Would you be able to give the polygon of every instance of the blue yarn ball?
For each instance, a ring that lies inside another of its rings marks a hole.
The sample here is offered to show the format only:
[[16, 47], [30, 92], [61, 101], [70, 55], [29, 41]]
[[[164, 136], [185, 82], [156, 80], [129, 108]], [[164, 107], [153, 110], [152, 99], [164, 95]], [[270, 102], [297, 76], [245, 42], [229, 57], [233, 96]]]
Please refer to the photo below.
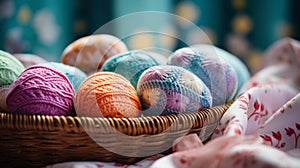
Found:
[[221, 58], [214, 52], [210, 53], [204, 52], [201, 50], [196, 50], [191, 48], [182, 48], [175, 51], [169, 58], [167, 65], [174, 65], [182, 67], [192, 72], [203, 81], [210, 90], [212, 95], [213, 102], [213, 106], [220, 105], [232, 100], [237, 91], [237, 85], [238, 87], [237, 79], [235, 71], [232, 66], [225, 62], [225, 60]]
[[65, 75], [66, 75], [73, 87], [76, 93], [81, 84], [87, 77], [87, 76], [84, 72], [77, 68], [76, 67], [64, 64], [55, 62], [46, 62], [48, 63], [39, 64], [41, 65], [49, 67], [55, 69], [59, 71]]
[[151, 53], [144, 51], [137, 50], [133, 50], [128, 52], [117, 55], [110, 58], [104, 63], [100, 71], [105, 71], [114, 72], [119, 74], [123, 76], [130, 81], [132, 85], [136, 88], [138, 80], [141, 74], [147, 69], [153, 66], [160, 65], [161, 63], [151, 55]]
[[143, 72], [138, 82], [137, 91], [143, 106], [143, 114], [146, 116], [159, 115], [178, 114], [183, 113], [194, 112], [200, 110], [204, 108], [208, 108], [212, 106], [212, 99], [210, 91], [200, 78], [189, 71], [181, 67], [176, 66], [164, 65], [160, 65], [158, 66], [154, 66], [150, 68]]
[[209, 52], [216, 52], [218, 56], [222, 57], [225, 61], [233, 67], [236, 73], [238, 81], [238, 85], [237, 92], [238, 93], [244, 84], [250, 79], [251, 75], [249, 69], [245, 63], [240, 59], [236, 56], [222, 49], [212, 45], [206, 44], [197, 44], [199, 45], [195, 45], [191, 46], [192, 48], [198, 50], [196, 51]]

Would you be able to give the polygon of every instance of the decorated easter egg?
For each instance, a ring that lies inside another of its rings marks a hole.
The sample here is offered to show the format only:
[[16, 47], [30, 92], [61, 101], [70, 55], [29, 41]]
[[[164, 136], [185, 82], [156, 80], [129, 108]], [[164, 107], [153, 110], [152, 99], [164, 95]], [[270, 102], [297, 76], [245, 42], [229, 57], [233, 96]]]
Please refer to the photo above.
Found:
[[41, 65], [50, 67], [55, 69], [61, 72], [65, 75], [66, 75], [69, 80], [71, 83], [75, 91], [75, 93], [78, 89], [81, 83], [85, 80], [87, 76], [84, 72], [77, 68], [73, 66], [66, 65], [61, 63], [53, 62], [46, 62], [48, 63], [41, 64]]
[[211, 92], [212, 98], [213, 99], [212, 104], [214, 106], [223, 104], [233, 99], [237, 91], [238, 82], [235, 71], [230, 64], [226, 63], [225, 60], [220, 57], [216, 54], [210, 54], [192, 49], [193, 48], [182, 48], [177, 50], [169, 57], [168, 64], [173, 65], [180, 66], [192, 72], [204, 82]]
[[58, 71], [52, 68], [45, 66], [35, 65], [29, 67], [22, 72], [16, 80], [11, 86], [8, 93], [7, 98], [7, 105], [10, 113], [17, 114], [28, 114], [51, 115], [72, 115], [73, 105], [73, 100], [75, 93], [73, 88], [71, 84], [65, 75]]
[[10, 86], [17, 78], [25, 68], [20, 61], [19, 61], [14, 57], [10, 54], [6, 52], [0, 50], [0, 111], [3, 112], [7, 112], [8, 110], [6, 103], [6, 99], [8, 91]]
[[237, 92], [239, 92], [243, 85], [250, 79], [251, 75], [249, 70], [247, 66], [241, 59], [234, 55], [222, 49], [212, 45], [206, 44], [200, 44], [191, 46], [194, 50], [204, 53], [216, 54], [220, 57], [224, 59], [226, 62], [232, 66], [236, 73], [237, 78], [238, 82]]
[[61, 57], [61, 61], [62, 63], [77, 67], [86, 73], [91, 74], [97, 71], [98, 68], [101, 68], [102, 64], [109, 58], [115, 55], [126, 52], [128, 51], [127, 46], [118, 38], [114, 36], [106, 34], [98, 34], [96, 35], [92, 35], [81, 38], [75, 41], [65, 48]]
[[134, 50], [109, 58], [105, 63], [104, 63], [101, 69], [101, 71], [105, 71], [114, 72], [120, 74], [130, 81], [132, 85], [136, 88], [137, 83], [140, 76], [143, 72], [144, 71], [150, 67], [155, 66], [161, 64], [153, 57], [152, 57], [150, 53], [144, 51]]
[[44, 59], [43, 58], [33, 54], [17, 53], [13, 54], [13, 56], [17, 58], [25, 67], [26, 68], [33, 65], [45, 63], [48, 61]]
[[202, 109], [211, 107], [212, 103], [212, 99], [210, 91], [201, 79], [199, 78], [191, 72], [183, 68], [178, 66], [164, 65], [155, 66], [148, 69], [143, 72], [138, 82], [137, 91], [143, 106], [143, 113], [145, 116], [152, 115], [159, 115], [178, 114], [183, 113], [194, 112]]
[[88, 77], [81, 85], [78, 90], [75, 101], [75, 109], [78, 116], [97, 117], [113, 117], [120, 118], [139, 117], [141, 113], [141, 104], [136, 91], [129, 81], [125, 78], [119, 74], [112, 72], [97, 72]]

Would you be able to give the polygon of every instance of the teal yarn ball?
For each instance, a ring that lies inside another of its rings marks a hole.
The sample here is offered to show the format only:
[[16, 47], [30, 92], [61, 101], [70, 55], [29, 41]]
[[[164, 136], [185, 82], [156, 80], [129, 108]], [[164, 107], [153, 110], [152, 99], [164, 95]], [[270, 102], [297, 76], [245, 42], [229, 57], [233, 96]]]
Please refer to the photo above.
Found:
[[64, 64], [55, 62], [46, 62], [48, 63], [40, 64], [41, 65], [46, 66], [57, 70], [64, 74], [69, 80], [73, 87], [76, 93], [81, 84], [87, 77], [87, 76], [84, 72], [77, 68], [76, 67]]
[[144, 71], [141, 76], [138, 82], [137, 89], [138, 95], [140, 98], [143, 108], [143, 115], [146, 116], [160, 115], [177, 114], [183, 113], [194, 112], [200, 110], [204, 108], [208, 108], [212, 106], [212, 99], [210, 91], [200, 78], [189, 71], [181, 67], [176, 66], [164, 65], [160, 65], [158, 66], [154, 66]]
[[237, 91], [238, 82], [237, 77], [235, 71], [231, 65], [229, 64], [222, 58], [217, 55], [216, 52], [212, 52], [208, 53], [201, 50], [197, 50], [193, 48], [182, 48], [177, 50], [170, 56], [167, 65], [174, 65], [182, 67], [192, 72], [204, 82], [211, 92], [212, 97], [213, 101], [212, 105], [214, 106], [223, 104], [233, 99]]
[[4, 51], [1, 51], [0, 49], [0, 111], [5, 112], [9, 111], [8, 110], [6, 103], [6, 99], [10, 85], [15, 81], [25, 68], [22, 63], [9, 53]]
[[110, 58], [104, 63], [100, 71], [105, 71], [114, 72], [119, 74], [123, 76], [130, 81], [132, 85], [136, 88], [140, 75], [147, 69], [153, 66], [160, 65], [161, 63], [151, 55], [151, 53], [144, 51], [137, 50], [133, 50], [128, 52], [117, 55]]

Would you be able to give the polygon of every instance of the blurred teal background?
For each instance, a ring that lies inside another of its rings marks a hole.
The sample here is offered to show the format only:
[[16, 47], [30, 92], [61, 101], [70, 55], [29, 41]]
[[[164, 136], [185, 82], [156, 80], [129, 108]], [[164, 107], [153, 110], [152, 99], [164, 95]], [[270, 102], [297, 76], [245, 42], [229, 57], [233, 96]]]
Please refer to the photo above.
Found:
[[[109, 31], [123, 39], [130, 49], [146, 48], [152, 46], [164, 48], [169, 51], [173, 51], [178, 48], [187, 45], [183, 43], [191, 44], [212, 42], [216, 46], [223, 48], [238, 56], [248, 64], [252, 72], [256, 71], [263, 52], [270, 44], [284, 37], [291, 37], [297, 39], [300, 37], [299, 26], [299, 8], [300, 2], [296, 0], [219, 0], [115, 0], [108, 1], [90, 0], [0, 0], [0, 49], [13, 53], [32, 53], [40, 56], [49, 61], [60, 61], [61, 54], [65, 47], [73, 41], [81, 37], [92, 34], [99, 28], [117, 18], [134, 12], [151, 11], [158, 11], [171, 13], [187, 19], [195, 25], [184, 22], [176, 21], [161, 17], [149, 17], [141, 21], [133, 19], [129, 19], [109, 27]], [[150, 33], [138, 34], [126, 39], [123, 34], [141, 32], [154, 31], [168, 32], [173, 35], [177, 35], [180, 39], [173, 38], [166, 36], [156, 36]], [[197, 28], [201, 28], [205, 33], [209, 39], [203, 37]]]

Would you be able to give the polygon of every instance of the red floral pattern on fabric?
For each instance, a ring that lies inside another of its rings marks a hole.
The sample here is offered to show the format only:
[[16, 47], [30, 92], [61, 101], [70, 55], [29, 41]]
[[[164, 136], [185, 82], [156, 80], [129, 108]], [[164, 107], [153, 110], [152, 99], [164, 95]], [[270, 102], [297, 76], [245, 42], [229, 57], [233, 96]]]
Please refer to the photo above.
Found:
[[288, 137], [292, 137], [294, 138], [295, 146], [293, 147], [297, 148], [298, 147], [298, 143], [300, 136], [300, 132], [299, 134], [300, 129], [300, 125], [299, 123], [295, 123], [295, 126], [298, 132], [297, 134], [296, 132], [293, 128], [289, 127], [288, 128], [284, 128], [286, 132], [286, 135], [290, 136]]

